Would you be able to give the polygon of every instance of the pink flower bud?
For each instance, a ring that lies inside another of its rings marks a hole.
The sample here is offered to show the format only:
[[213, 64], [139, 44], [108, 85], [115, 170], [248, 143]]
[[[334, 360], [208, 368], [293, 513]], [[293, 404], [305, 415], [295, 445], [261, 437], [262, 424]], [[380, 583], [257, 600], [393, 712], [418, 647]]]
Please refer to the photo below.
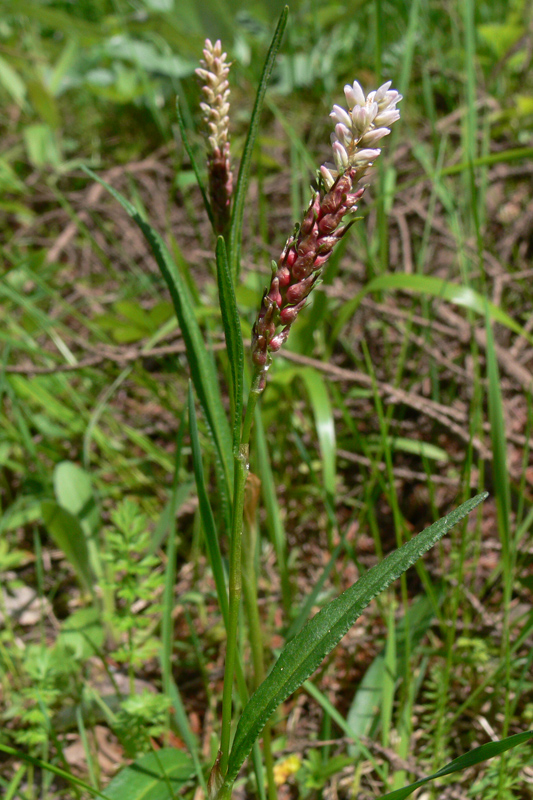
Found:
[[287, 254], [285, 258], [285, 263], [289, 269], [293, 265], [297, 258], [297, 253], [295, 249], [290, 249], [287, 253]]
[[[290, 271], [287, 265], [282, 265], [284, 266], [279, 267], [276, 273], [276, 276], [278, 280], [278, 284], [280, 288], [284, 288], [289, 285], [290, 281], [291, 275]], [[294, 253], [294, 259], [291, 259], [293, 263], [296, 259], [296, 255], [293, 250], [291, 253]]]
[[320, 198], [319, 193], [315, 193], [315, 196], [312, 201], [300, 228], [300, 236], [307, 236], [310, 232], [315, 224], [320, 207]]
[[328, 234], [335, 230], [339, 224], [347, 210], [343, 205], [339, 210], [333, 214], [329, 214], [325, 216], [319, 221], [318, 226], [321, 234]]
[[279, 307], [281, 307], [282, 303], [282, 297], [279, 291], [279, 280], [276, 276], [272, 280], [270, 290], [268, 294], [269, 299]]
[[308, 295], [316, 279], [316, 275], [310, 275], [305, 279], [289, 287], [286, 293], [286, 301], [291, 305], [299, 302]]
[[285, 328], [275, 337], [270, 341], [270, 349], [275, 352], [279, 350], [283, 344], [287, 341], [289, 333], [289, 328]]
[[307, 298], [305, 298], [297, 304], [293, 306], [285, 307], [280, 313], [280, 320], [282, 324], [286, 325], [290, 325], [293, 323], [301, 309], [304, 307], [307, 301]]

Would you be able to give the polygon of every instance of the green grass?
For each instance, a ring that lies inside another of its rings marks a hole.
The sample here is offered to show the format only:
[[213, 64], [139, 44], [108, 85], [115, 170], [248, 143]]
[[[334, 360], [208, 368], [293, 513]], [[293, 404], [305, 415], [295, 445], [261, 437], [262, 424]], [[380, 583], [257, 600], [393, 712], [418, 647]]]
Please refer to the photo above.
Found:
[[[274, 765], [295, 753], [301, 768], [286, 779], [293, 795], [375, 798], [440, 769], [477, 746], [533, 728], [531, 665], [532, 384], [530, 182], [533, 147], [533, 80], [527, 62], [528, 3], [294, 2], [253, 138], [246, 138], [257, 87], [281, 6], [229, 2], [113, 4], [93, 0], [79, 5], [5, 2], [0, 36], [2, 271], [0, 286], [0, 713], [2, 719], [0, 784], [6, 797], [27, 800], [103, 796], [114, 770], [129, 758], [156, 759], [159, 746], [192, 751], [196, 777], [183, 777], [183, 792], [190, 798], [217, 754], [226, 626], [219, 605], [228, 576], [233, 413], [239, 418], [237, 346], [224, 347], [219, 303], [214, 241], [175, 114], [177, 94], [190, 148], [204, 181], [198, 86], [193, 76], [205, 37], [221, 38], [232, 65], [232, 154], [234, 169], [246, 154], [229, 255], [243, 334], [248, 339], [270, 269], [306, 202], [314, 167], [328, 158], [329, 110], [356, 77], [367, 90], [390, 78], [406, 97], [356, 223], [328, 265], [328, 271], [269, 372], [269, 385], [256, 412], [250, 469], [263, 478], [254, 561], [267, 672], [286, 639], [297, 635], [306, 619], [399, 544], [478, 491], [489, 490], [490, 499], [368, 610], [316, 674], [271, 718]], [[451, 781], [466, 797], [520, 800], [529, 796], [527, 745], [443, 778], [428, 796], [438, 798]], [[146, 538], [123, 568], [140, 589], [132, 604], [104, 582], [118, 549], [113, 515], [126, 501]], [[163, 277], [135, 224], [114, 199], [79, 168], [85, 163], [130, 200], [136, 213], [153, 223], [177, 265]], [[246, 796], [265, 796], [257, 764], [240, 778]], [[83, 467], [76, 490], [60, 488], [67, 463]], [[151, 595], [142, 575], [144, 557], [157, 579]], [[182, 308], [181, 330], [174, 319], [167, 282]], [[128, 733], [149, 723], [154, 731], [132, 745]], [[250, 658], [246, 626], [240, 635], [244, 675]], [[103, 741], [116, 748], [115, 767], [105, 760]], [[247, 698], [242, 674], [235, 705], [242, 709]], [[190, 377], [200, 401], [197, 411], [187, 396]], [[223, 404], [210, 393], [220, 377]], [[245, 347], [244, 386], [251, 379]], [[61, 777], [74, 768], [74, 786]]]

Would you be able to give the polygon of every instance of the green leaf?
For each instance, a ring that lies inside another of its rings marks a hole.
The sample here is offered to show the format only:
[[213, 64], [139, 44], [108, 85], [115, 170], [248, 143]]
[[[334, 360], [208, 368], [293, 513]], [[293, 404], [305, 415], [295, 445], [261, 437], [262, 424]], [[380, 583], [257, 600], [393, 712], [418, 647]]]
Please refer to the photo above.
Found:
[[178, 796], [178, 791], [194, 776], [194, 768], [192, 760], [185, 752], [174, 748], [163, 748], [155, 752], [143, 756], [117, 774], [105, 789], [106, 796], [111, 800], [158, 800], [172, 800]]
[[88, 589], [93, 585], [93, 575], [89, 563], [89, 555], [86, 537], [78, 517], [63, 508], [57, 503], [53, 501], [44, 501], [40, 504], [44, 524], [49, 534], [74, 568], [83, 586]]
[[480, 294], [469, 287], [442, 280], [432, 276], [397, 273], [380, 275], [368, 283], [361, 292], [343, 306], [337, 316], [337, 320], [332, 335], [333, 340], [337, 339], [344, 325], [353, 315], [366, 295], [375, 291], [384, 291], [397, 289], [430, 295], [447, 301], [459, 306], [468, 307], [472, 312], [485, 316], [487, 306], [490, 319], [502, 324], [519, 335], [524, 336], [530, 344], [533, 344], [533, 336], [498, 306], [489, 302]]
[[309, 368], [300, 369], [297, 373], [304, 381], [313, 411], [318, 437], [322, 459], [324, 483], [325, 490], [332, 498], [335, 494], [336, 478], [336, 439], [333, 412], [327, 388], [322, 375], [316, 370]]
[[267, 86], [281, 42], [288, 16], [288, 6], [285, 6], [281, 13], [267, 56], [259, 84], [246, 140], [243, 151], [234, 195], [228, 247], [231, 273], [234, 281], [239, 272], [241, 243], [245, 201], [250, 169], [252, 155], [259, 126], [259, 121]]
[[108, 795], [91, 786], [79, 778], [60, 768], [49, 762], [28, 755], [22, 750], [0, 743], [0, 751], [16, 757], [20, 761], [36, 766], [43, 770], [47, 771], [60, 777], [70, 784], [81, 788], [90, 794], [105, 800], [111, 800]]
[[217, 275], [219, 294], [219, 301], [232, 379], [232, 394], [234, 414], [233, 435], [233, 444], [235, 451], [240, 441], [240, 430], [243, 406], [243, 383], [244, 351], [240, 321], [233, 284], [228, 262], [224, 237], [218, 236], [216, 248]]
[[223, 409], [218, 380], [213, 362], [207, 351], [195, 314], [194, 307], [189, 291], [161, 236], [140, 215], [133, 205], [105, 181], [84, 166], [84, 171], [103, 186], [122, 206], [138, 225], [148, 242], [169, 289], [185, 344], [193, 383], [207, 424], [214, 442], [218, 461], [221, 466], [223, 475], [218, 475], [221, 494], [225, 506], [229, 508], [229, 488], [232, 484], [233, 457], [230, 430]]
[[458, 508], [429, 527], [364, 574], [354, 585], [324, 607], [285, 647], [269, 675], [252, 696], [244, 709], [236, 730], [224, 784], [227, 790], [232, 785], [255, 740], [276, 708], [310, 676], [341, 639], [373, 598], [386, 588], [412, 565], [448, 531], [487, 497], [487, 493], [482, 493], [464, 503]]
[[502, 541], [502, 553], [504, 562], [507, 567], [512, 543], [511, 518], [511, 492], [508, 468], [507, 464], [508, 460], [504, 410], [501, 391], [501, 386], [492, 330], [487, 310], [486, 329], [486, 355], [488, 390], [488, 406], [492, 452], [493, 456], [492, 460], [499, 533]]
[[193, 169], [195, 179], [202, 196], [205, 208], [214, 231], [215, 229], [215, 224], [211, 205], [207, 195], [193, 151], [188, 138], [187, 131], [180, 104], [180, 98], [176, 97], [176, 109], [178, 125], [180, 130], [181, 137]]
[[229, 616], [228, 598], [217, 529], [205, 482], [202, 461], [194, 403], [194, 398], [191, 384], [189, 384], [188, 404], [189, 414], [189, 428], [193, 461], [193, 465], [200, 511], [210, 565], [214, 576], [218, 599], [224, 621], [227, 627]]
[[23, 108], [26, 96], [26, 84], [15, 69], [2, 57], [0, 57], [0, 84], [16, 103], [21, 108]]
[[450, 762], [440, 770], [432, 775], [414, 782], [408, 786], [383, 795], [377, 800], [403, 800], [412, 794], [417, 788], [434, 779], [466, 769], [503, 753], [533, 738], [533, 730], [514, 735], [497, 742], [491, 742], [476, 748]]
[[63, 623], [57, 641], [57, 645], [66, 645], [71, 649], [76, 659], [85, 660], [98, 653], [104, 644], [105, 636], [105, 631], [101, 621], [101, 614], [99, 608], [91, 607], [76, 609]]
[[60, 463], [55, 467], [53, 479], [56, 498], [61, 507], [77, 517], [86, 535], [93, 533], [98, 530], [100, 523], [99, 511], [94, 497], [91, 479], [87, 472], [73, 462], [65, 461]]

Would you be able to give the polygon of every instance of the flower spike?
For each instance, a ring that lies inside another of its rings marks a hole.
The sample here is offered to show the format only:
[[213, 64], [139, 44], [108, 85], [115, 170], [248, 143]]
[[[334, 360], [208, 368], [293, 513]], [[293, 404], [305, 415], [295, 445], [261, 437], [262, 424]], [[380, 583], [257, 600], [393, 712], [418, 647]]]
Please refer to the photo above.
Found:
[[301, 224], [287, 241], [279, 260], [274, 266], [270, 287], [264, 293], [260, 310], [252, 331], [252, 358], [258, 374], [257, 391], [263, 391], [272, 354], [283, 345], [298, 314], [305, 304], [336, 244], [345, 234], [352, 223], [343, 222], [344, 217], [355, 212], [365, 187], [356, 187], [382, 151], [374, 146], [390, 132], [388, 127], [400, 118], [400, 113], [395, 107], [402, 97], [397, 91], [390, 89], [390, 81], [365, 97], [359, 82], [344, 87], [348, 110], [335, 104], [330, 115], [336, 123], [331, 138], [334, 163], [325, 163], [318, 172], [318, 191], [314, 194]]
[[224, 234], [229, 223], [231, 199], [233, 188], [233, 177], [230, 160], [229, 123], [229, 85], [227, 80], [231, 63], [226, 62], [227, 54], [222, 52], [221, 41], [217, 40], [214, 44], [207, 38], [203, 52], [204, 58], [200, 61], [201, 67], [195, 70], [203, 85], [204, 102], [199, 104], [203, 113], [205, 128], [207, 132], [209, 191], [216, 234]]

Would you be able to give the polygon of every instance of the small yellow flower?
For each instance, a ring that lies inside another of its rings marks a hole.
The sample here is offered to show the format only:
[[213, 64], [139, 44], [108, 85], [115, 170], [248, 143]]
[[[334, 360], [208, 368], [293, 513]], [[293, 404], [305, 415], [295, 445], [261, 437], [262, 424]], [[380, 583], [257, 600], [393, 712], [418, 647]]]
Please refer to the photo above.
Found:
[[274, 778], [276, 786], [280, 786], [287, 782], [287, 780], [301, 768], [302, 764], [300, 757], [295, 754], [292, 754], [274, 766]]

